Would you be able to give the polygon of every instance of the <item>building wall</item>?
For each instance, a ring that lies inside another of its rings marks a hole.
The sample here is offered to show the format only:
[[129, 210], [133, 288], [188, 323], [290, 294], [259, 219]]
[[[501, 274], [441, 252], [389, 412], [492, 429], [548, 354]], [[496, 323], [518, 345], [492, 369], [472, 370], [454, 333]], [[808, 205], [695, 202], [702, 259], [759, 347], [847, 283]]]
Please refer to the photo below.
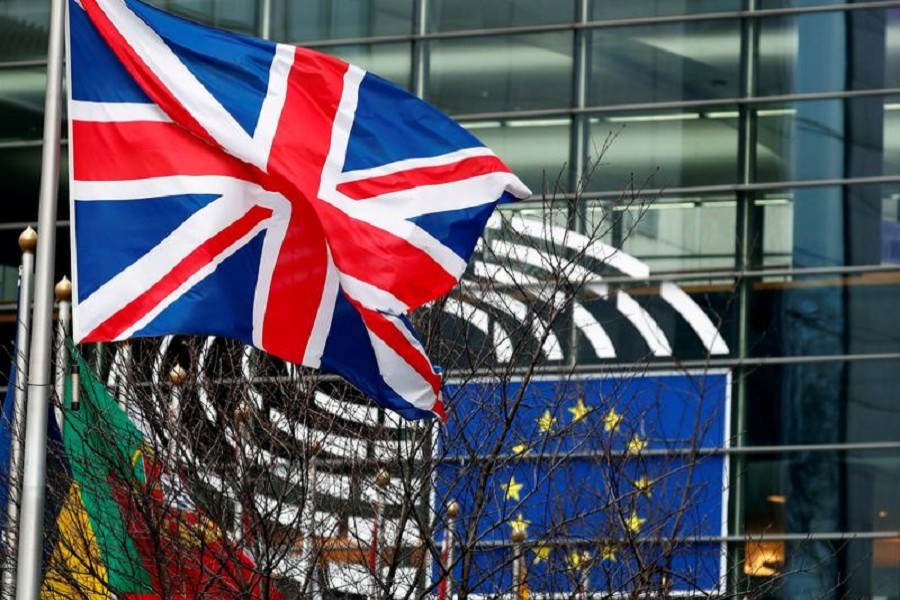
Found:
[[[900, 1], [849, 3], [809, 0], [406, 0], [156, 0], [160, 6], [219, 26], [309, 46], [351, 61], [409, 89], [445, 110], [501, 155], [531, 187], [559, 198], [580, 198], [578, 228], [611, 222], [604, 238], [650, 265], [653, 277], [629, 284], [653, 294], [661, 273], [682, 284], [720, 324], [732, 354], [715, 364], [733, 368], [731, 554], [735, 585], [755, 585], [768, 573], [789, 572], [775, 598], [900, 597], [900, 369], [900, 320], [897, 316], [900, 251]], [[0, 256], [8, 266], [16, 263], [14, 237], [36, 212], [47, 17], [47, 0], [4, 0], [0, 5], [0, 196], [3, 200]], [[775, 561], [764, 568], [743, 567], [761, 556], [757, 546], [739, 541], [745, 534], [768, 534]], [[652, 363], [661, 369], [674, 365], [670, 357]], [[517, 210], [537, 210], [540, 203], [523, 203]], [[692, 352], [676, 345], [676, 356]]]

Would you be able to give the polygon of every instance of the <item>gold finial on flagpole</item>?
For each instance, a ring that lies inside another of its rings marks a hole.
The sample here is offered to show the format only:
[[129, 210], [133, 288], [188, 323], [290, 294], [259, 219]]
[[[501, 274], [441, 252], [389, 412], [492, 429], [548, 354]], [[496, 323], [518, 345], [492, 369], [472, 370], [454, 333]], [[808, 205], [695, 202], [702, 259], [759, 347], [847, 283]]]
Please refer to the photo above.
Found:
[[[55, 285], [55, 297], [58, 302], [71, 302], [72, 296], [72, 282], [65, 276]], [[21, 243], [21, 236], [20, 241]]]
[[18, 239], [19, 247], [23, 253], [27, 252], [34, 253], [37, 245], [37, 232], [30, 226], [23, 230]]
[[385, 470], [380, 470], [376, 476], [375, 482], [378, 487], [382, 489], [387, 488], [390, 483], [390, 474]]
[[459, 504], [455, 501], [451, 501], [447, 507], [447, 515], [450, 519], [454, 519], [458, 516], [460, 509]]
[[522, 529], [518, 528], [513, 528], [511, 535], [511, 539], [513, 543], [517, 544], [521, 544], [525, 539], [525, 533]]
[[249, 421], [250, 417], [250, 409], [249, 405], [245, 402], [241, 402], [235, 409], [233, 415], [235, 421], [239, 424], [245, 424]]
[[187, 378], [187, 372], [180, 364], [176, 364], [174, 368], [170, 372], [169, 377], [172, 384], [177, 387], [183, 385]]

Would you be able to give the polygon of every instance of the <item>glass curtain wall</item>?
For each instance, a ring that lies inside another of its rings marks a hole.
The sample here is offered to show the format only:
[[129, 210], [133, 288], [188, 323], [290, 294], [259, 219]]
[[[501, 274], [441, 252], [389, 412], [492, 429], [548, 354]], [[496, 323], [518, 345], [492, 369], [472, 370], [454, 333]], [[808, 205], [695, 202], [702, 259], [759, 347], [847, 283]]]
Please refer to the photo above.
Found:
[[[265, 0], [155, 0], [155, 4], [197, 20], [307, 46], [340, 56], [407, 88], [453, 115], [504, 159], [545, 201], [577, 200], [575, 228], [603, 232], [604, 239], [648, 265], [651, 275], [624, 282], [628, 289], [659, 296], [663, 280], [680, 284], [720, 328], [730, 352], [705, 362], [733, 373], [729, 584], [742, 589], [776, 581], [773, 599], [900, 597], [900, 399], [900, 318], [900, 140], [900, 1], [855, 3], [815, 0]], [[9, 201], [0, 229], [3, 245], [13, 248], [21, 222], [33, 219], [38, 183], [42, 96], [45, 83], [47, 0], [4, 0], [0, 5], [0, 191]], [[707, 359], [670, 325], [675, 358]], [[615, 364], [586, 354], [572, 348], [582, 366]], [[670, 369], [678, 365], [671, 356], [652, 358], [650, 368]], [[508, 209], [535, 212], [539, 201]]]

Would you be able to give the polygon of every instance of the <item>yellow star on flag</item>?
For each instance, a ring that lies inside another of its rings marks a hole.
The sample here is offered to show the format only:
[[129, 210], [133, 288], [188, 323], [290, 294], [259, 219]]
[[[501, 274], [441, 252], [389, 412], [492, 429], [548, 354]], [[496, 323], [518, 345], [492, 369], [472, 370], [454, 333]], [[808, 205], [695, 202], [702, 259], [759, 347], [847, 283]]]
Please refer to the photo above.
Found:
[[577, 422], [581, 420], [588, 414], [589, 414], [593, 408], [586, 406], [583, 399], [579, 399], [576, 405], [567, 409], [572, 415], [572, 421]]
[[530, 449], [528, 445], [524, 443], [514, 445], [511, 449], [514, 455], [518, 456], [523, 455], [528, 453]]
[[638, 516], [636, 512], [632, 512], [630, 516], [625, 520], [625, 524], [628, 530], [634, 533], [638, 533], [643, 525], [647, 520]]
[[545, 562], [549, 560], [551, 550], [551, 546], [537, 546], [533, 548], [534, 555], [534, 563]]
[[554, 418], [548, 409], [537, 420], [538, 428], [541, 433], [546, 433], [550, 432], [557, 421], [555, 417]]
[[642, 476], [637, 480], [632, 482], [633, 486], [638, 493], [646, 497], [652, 497], [651, 490], [652, 484], [648, 477]]
[[524, 484], [516, 482], [515, 478], [511, 476], [509, 482], [506, 484], [501, 484], [500, 487], [505, 491], [505, 499], [519, 501], [521, 489], [524, 487]]
[[515, 520], [510, 521], [509, 524], [511, 527], [513, 532], [520, 532], [524, 535], [528, 534], [527, 533], [527, 529], [531, 522], [524, 520], [522, 513], [519, 513]]
[[573, 550], [566, 559], [571, 569], [577, 569], [586, 567], [591, 558], [591, 554], [588, 551], [580, 552]]
[[617, 555], [614, 546], [610, 545], [605, 545], [600, 548], [600, 555], [602, 560], [612, 562], [617, 562]]
[[614, 408], [610, 408], [610, 410], [603, 416], [604, 428], [606, 432], [618, 431], [622, 422], [624, 417], [616, 412]]
[[639, 454], [646, 448], [647, 444], [647, 440], [636, 435], [627, 443], [627, 452], [630, 454]]

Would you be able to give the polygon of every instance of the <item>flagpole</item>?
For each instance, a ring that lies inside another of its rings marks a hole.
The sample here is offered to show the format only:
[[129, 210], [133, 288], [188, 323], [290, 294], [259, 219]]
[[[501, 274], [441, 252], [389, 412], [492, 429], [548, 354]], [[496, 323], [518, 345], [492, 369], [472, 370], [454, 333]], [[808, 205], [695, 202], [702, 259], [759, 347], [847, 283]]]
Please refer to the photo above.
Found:
[[[64, 398], [66, 377], [69, 371], [69, 360], [68, 337], [70, 329], [71, 311], [72, 285], [68, 278], [64, 276], [56, 285], [54, 290], [58, 308], [57, 335], [55, 369], [55, 392], [61, 415], [65, 405]], [[60, 431], [64, 432], [64, 422], [60, 419]]]
[[8, 483], [6, 532], [5, 539], [6, 554], [3, 566], [2, 589], [6, 597], [11, 598], [15, 588], [15, 580], [17, 540], [22, 466], [22, 453], [24, 426], [24, 413], [26, 405], [27, 362], [29, 353], [31, 310], [33, 295], [34, 254], [37, 243], [37, 233], [29, 227], [19, 235], [19, 244], [22, 254], [20, 273], [14, 367], [16, 373], [13, 409], [10, 426], [10, 457]]
[[452, 574], [454, 557], [453, 557], [456, 520], [459, 514], [460, 507], [456, 501], [451, 501], [448, 505], [446, 511], [446, 522], [440, 560], [442, 577], [439, 583], [438, 590], [438, 600], [451, 600], [453, 596], [453, 587]]
[[46, 467], [46, 448], [48, 401], [51, 384], [52, 320], [56, 242], [56, 218], [60, 157], [60, 137], [61, 133], [63, 53], [66, 7], [66, 0], [52, 0], [50, 18], [41, 177], [38, 224], [39, 235], [36, 256], [33, 326], [30, 351], [22, 496], [22, 507], [20, 519], [16, 600], [39, 600], [42, 572], [42, 546]]

